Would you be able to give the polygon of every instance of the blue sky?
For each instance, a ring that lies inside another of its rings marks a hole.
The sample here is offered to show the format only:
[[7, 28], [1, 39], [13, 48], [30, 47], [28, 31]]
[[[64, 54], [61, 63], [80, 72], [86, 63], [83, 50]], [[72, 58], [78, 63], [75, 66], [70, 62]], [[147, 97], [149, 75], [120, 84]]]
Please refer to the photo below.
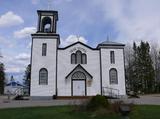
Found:
[[[160, 44], [160, 6], [160, 0], [51, 0], [51, 9], [58, 11], [59, 15], [59, 19], [57, 29], [57, 33], [60, 34], [61, 40], [61, 47], [71, 44], [77, 40], [76, 35], [80, 36], [80, 40], [85, 43], [95, 48], [98, 43], [106, 40], [108, 36], [110, 40], [117, 42], [126, 43], [131, 43], [135, 41], [145, 40], [153, 44]], [[21, 79], [23, 75], [21, 74], [24, 72], [25, 68], [30, 61], [30, 51], [31, 39], [30, 34], [36, 32], [37, 22], [37, 10], [48, 10], [48, 0], [0, 0], [0, 50], [3, 56], [0, 60], [4, 62], [6, 69], [7, 74], [14, 74], [16, 78]]]

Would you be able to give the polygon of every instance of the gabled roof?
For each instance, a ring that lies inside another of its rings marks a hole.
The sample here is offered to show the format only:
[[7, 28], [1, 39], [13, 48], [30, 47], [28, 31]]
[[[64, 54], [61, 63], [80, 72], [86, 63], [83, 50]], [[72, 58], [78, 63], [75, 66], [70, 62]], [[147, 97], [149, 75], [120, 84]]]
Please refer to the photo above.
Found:
[[109, 40], [105, 41], [97, 45], [99, 46], [96, 47], [103, 46], [125, 46], [125, 44], [115, 42], [111, 41], [107, 41]]
[[67, 79], [73, 72], [79, 68], [83, 70], [85, 73], [91, 77], [92, 80], [93, 76], [88, 72], [79, 64], [68, 74], [65, 78]]
[[62, 48], [59, 48], [57, 49], [64, 50], [77, 44], [80, 44], [92, 50], [97, 50], [97, 48], [93, 48], [79, 41], [76, 42], [66, 47]]

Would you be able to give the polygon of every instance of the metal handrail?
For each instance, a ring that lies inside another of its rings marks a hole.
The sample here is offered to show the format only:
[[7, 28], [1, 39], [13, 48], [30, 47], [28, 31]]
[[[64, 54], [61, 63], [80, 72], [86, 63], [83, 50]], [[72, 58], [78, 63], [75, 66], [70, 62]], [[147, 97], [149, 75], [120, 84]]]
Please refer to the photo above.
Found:
[[[119, 89], [112, 88], [108, 87], [101, 87], [103, 88], [102, 93], [103, 94], [101, 95], [108, 96], [119, 98]], [[106, 89], [106, 90], [105, 91], [105, 89]], [[107, 93], [107, 94], [106, 95], [106, 93]]]
[[19, 88], [15, 90], [14, 93], [16, 95], [23, 95], [23, 88]]
[[20, 95], [25, 95], [25, 91], [24, 90], [28, 88], [26, 88], [22, 87], [24, 88], [19, 88], [14, 91], [15, 96]]

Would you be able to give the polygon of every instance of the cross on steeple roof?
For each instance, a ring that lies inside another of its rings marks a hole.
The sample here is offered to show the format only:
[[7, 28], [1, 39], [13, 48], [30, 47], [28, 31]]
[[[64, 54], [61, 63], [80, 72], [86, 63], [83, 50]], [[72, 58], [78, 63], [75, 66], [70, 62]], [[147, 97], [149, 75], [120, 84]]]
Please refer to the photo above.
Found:
[[109, 36], [108, 34], [107, 37], [107, 41], [110, 41]]
[[48, 10], [51, 10], [52, 8], [52, 4], [53, 0], [48, 0]]
[[78, 42], [80, 42], [80, 36], [78, 34], [77, 37]]

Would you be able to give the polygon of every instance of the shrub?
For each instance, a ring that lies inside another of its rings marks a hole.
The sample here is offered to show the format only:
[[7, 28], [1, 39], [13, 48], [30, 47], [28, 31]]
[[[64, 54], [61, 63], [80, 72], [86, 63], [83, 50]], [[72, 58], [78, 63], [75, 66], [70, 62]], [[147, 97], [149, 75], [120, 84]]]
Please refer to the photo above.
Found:
[[108, 101], [105, 97], [100, 95], [95, 95], [97, 96], [92, 97], [90, 101], [88, 102], [87, 107], [88, 110], [97, 110], [101, 108], [107, 108], [109, 106], [109, 102]]

